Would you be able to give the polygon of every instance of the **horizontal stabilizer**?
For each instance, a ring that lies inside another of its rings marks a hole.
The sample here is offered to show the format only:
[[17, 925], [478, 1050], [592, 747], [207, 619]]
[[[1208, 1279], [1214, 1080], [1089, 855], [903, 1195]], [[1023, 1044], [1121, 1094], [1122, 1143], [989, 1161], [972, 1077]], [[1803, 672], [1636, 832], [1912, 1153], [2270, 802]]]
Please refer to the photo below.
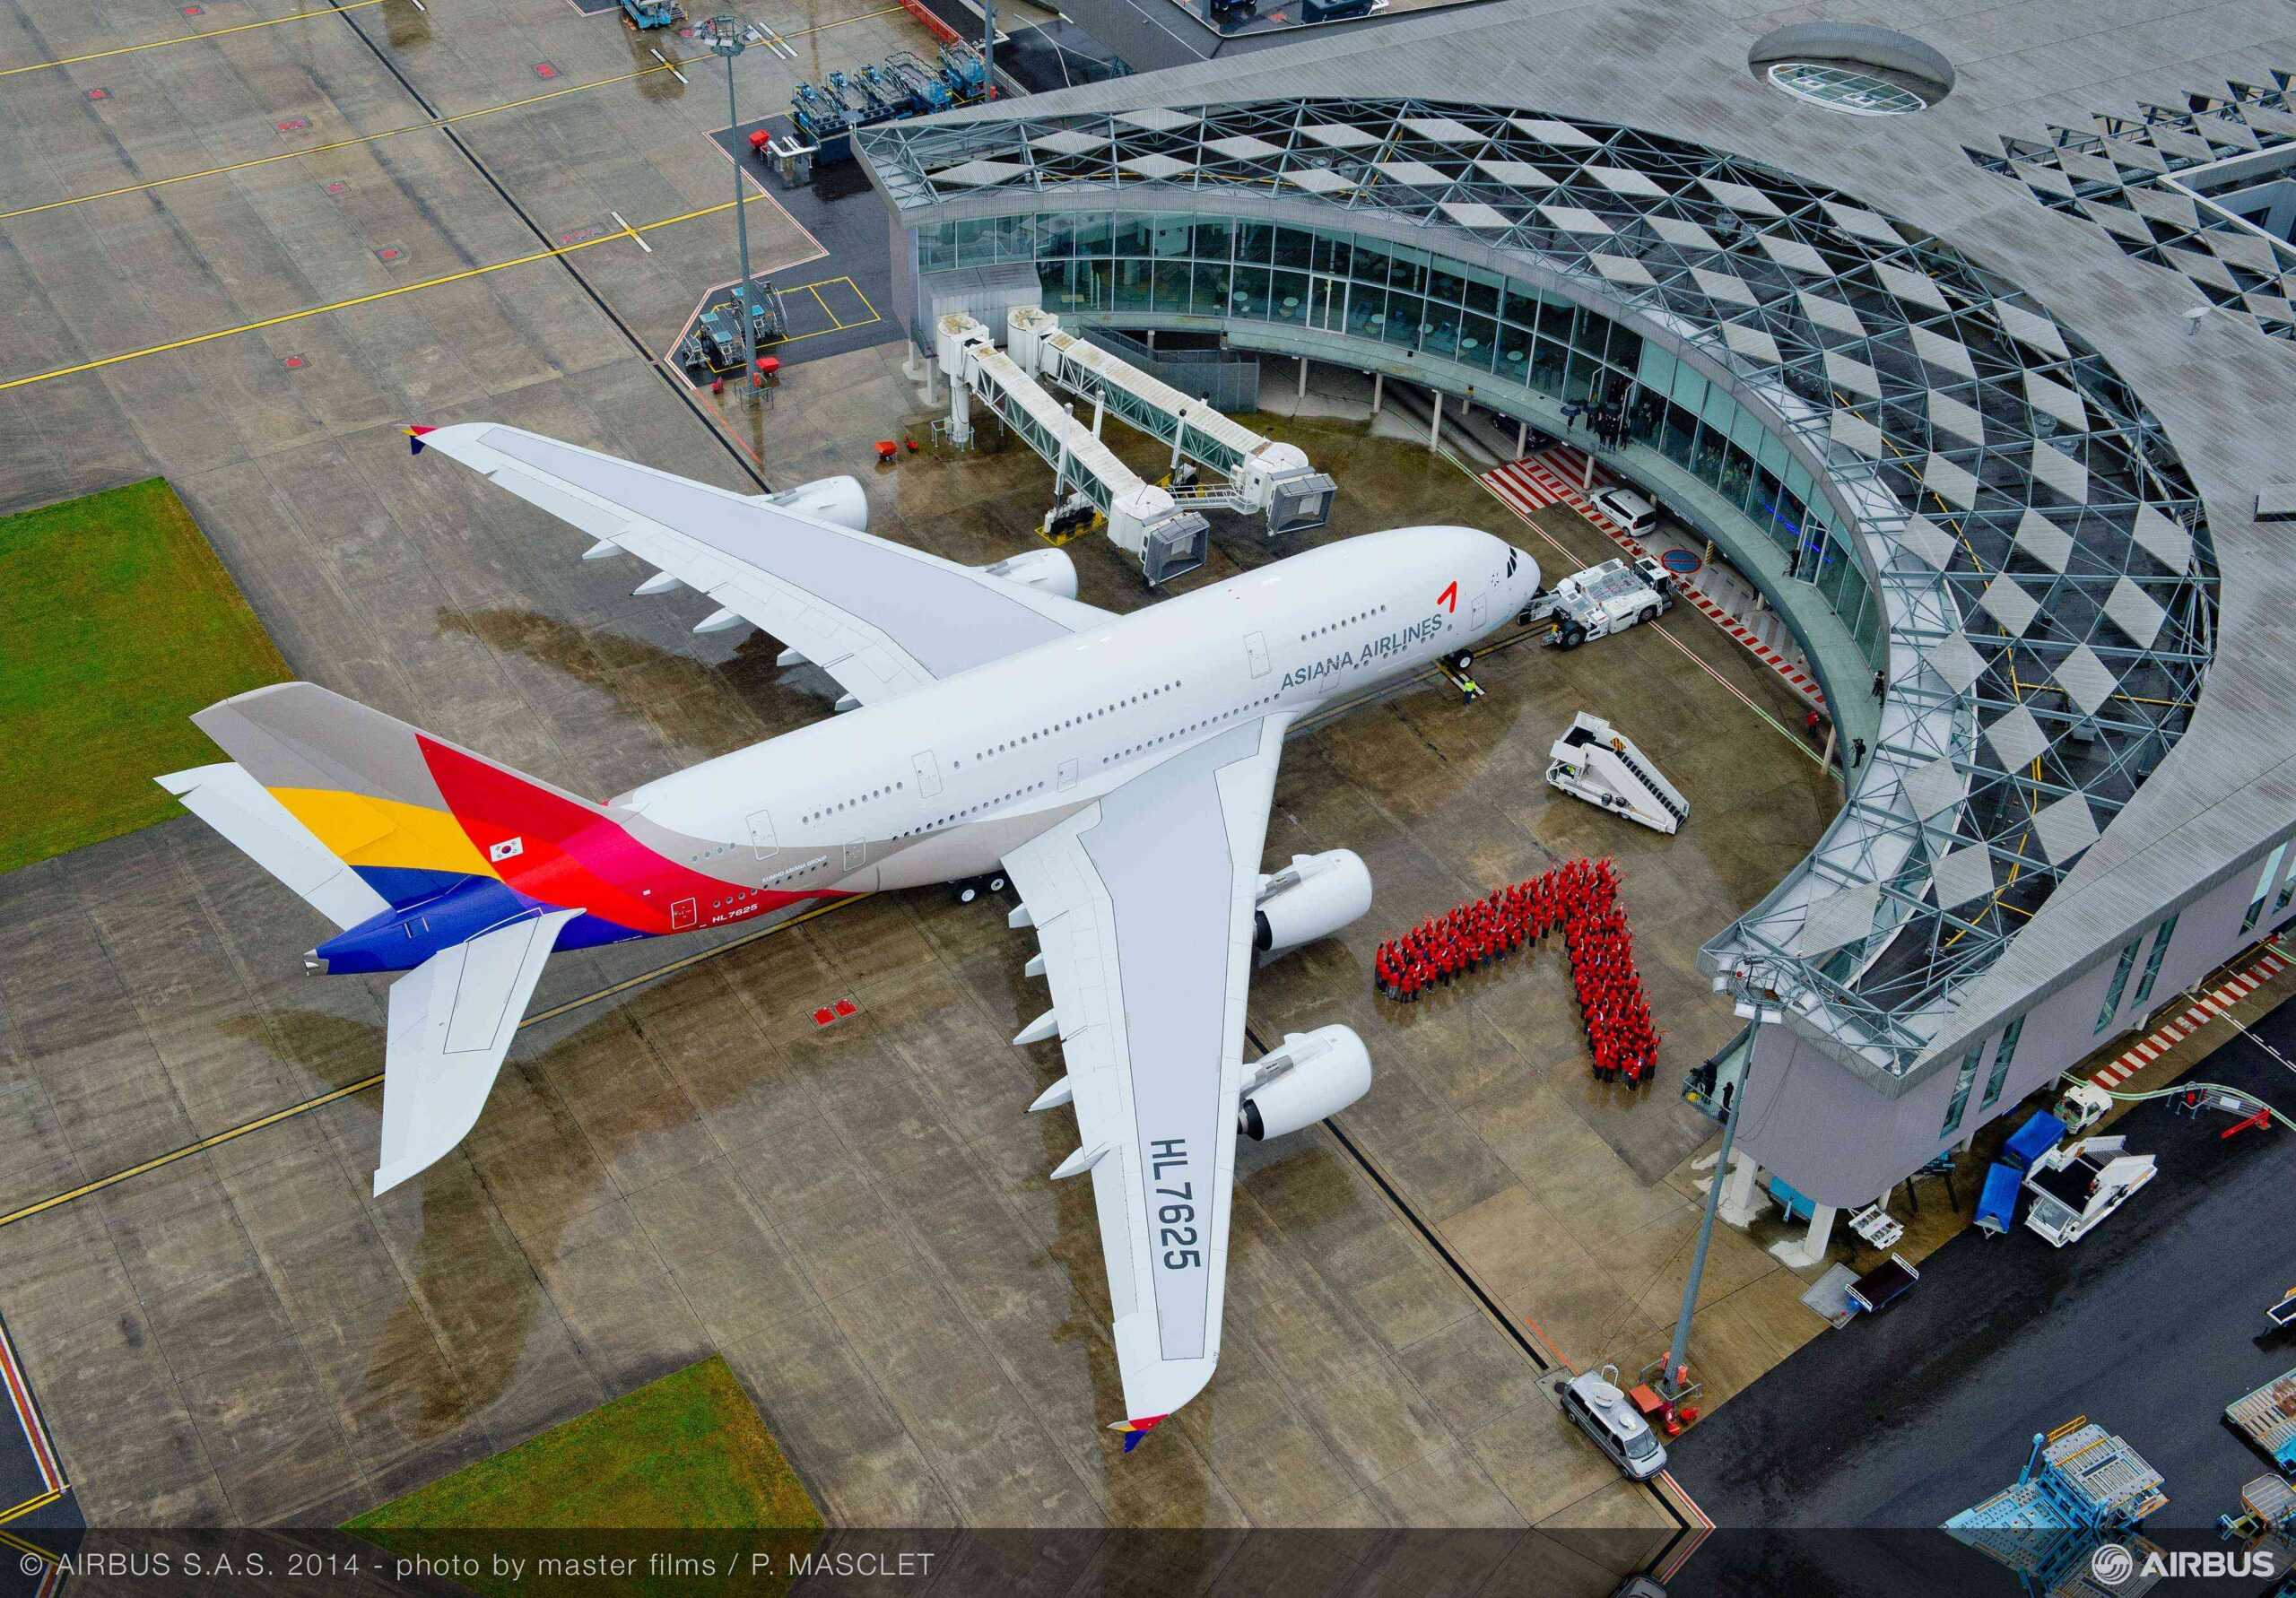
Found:
[[352, 927], [387, 908], [387, 901], [239, 764], [228, 761], [161, 776], [154, 779], [222, 836], [342, 929]]
[[456, 1147], [477, 1121], [559, 932], [580, 909], [561, 909], [514, 920], [438, 953], [393, 984], [389, 995], [380, 1160], [373, 1182], [377, 1196], [419, 1173]]

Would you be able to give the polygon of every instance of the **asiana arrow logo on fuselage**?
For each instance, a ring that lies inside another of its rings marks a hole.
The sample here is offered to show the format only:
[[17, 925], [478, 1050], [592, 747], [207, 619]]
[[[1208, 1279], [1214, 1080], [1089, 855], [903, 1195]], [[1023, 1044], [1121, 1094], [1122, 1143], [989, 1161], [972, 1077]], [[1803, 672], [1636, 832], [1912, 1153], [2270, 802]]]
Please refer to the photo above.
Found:
[[1342, 672], [1359, 670], [1387, 663], [1413, 646], [1441, 632], [1445, 621], [1440, 614], [1432, 614], [1420, 621], [1318, 660], [1286, 670], [1280, 687], [1283, 691]]

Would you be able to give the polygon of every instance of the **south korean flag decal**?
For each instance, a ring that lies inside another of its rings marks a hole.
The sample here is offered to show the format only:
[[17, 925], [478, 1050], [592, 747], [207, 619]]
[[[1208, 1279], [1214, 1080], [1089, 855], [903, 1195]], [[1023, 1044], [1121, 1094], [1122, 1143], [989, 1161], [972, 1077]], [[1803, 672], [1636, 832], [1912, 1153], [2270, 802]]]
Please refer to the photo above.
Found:
[[488, 852], [490, 863], [499, 864], [519, 856], [523, 852], [523, 837], [512, 837], [490, 846]]

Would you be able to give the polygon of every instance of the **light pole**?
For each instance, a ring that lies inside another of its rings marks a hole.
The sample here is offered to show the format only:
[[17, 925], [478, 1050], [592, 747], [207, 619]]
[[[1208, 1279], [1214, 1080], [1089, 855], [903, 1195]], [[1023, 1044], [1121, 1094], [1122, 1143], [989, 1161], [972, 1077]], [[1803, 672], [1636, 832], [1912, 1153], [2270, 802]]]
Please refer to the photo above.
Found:
[[[758, 378], [754, 319], [751, 301], [752, 287], [746, 232], [744, 177], [738, 157], [734, 163], [734, 209], [738, 247], [740, 280], [735, 290], [735, 311], [742, 328], [744, 354], [744, 390], [754, 402]], [[728, 102], [729, 133], [738, 128], [733, 65], [745, 47], [743, 35], [745, 27], [739, 17], [726, 13], [711, 18], [709, 48], [725, 61]]]
[[1746, 1064], [1737, 1083], [1722, 1085], [1715, 1101], [1723, 1125], [1723, 1139], [1709, 1188], [1692, 1264], [1671, 1345], [1657, 1385], [1660, 1394], [1671, 1403], [1682, 1399], [1688, 1387], [1680, 1376], [1685, 1368], [1690, 1331], [1722, 1193], [1728, 1175], [1739, 1107], [1743, 1104], [1746, 1075], [1750, 1073], [1752, 1051], [1750, 1043]]

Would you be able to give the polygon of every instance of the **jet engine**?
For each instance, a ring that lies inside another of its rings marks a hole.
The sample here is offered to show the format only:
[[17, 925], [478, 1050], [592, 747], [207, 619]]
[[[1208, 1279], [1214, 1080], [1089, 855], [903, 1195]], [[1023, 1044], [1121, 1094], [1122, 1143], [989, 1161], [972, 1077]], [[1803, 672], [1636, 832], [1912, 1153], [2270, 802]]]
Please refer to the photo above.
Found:
[[1336, 849], [1312, 855], [1295, 855], [1285, 869], [1260, 877], [1255, 925], [1255, 948], [1264, 953], [1280, 952], [1332, 934], [1368, 913], [1372, 899], [1372, 883], [1363, 861], [1351, 850]]
[[867, 531], [868, 508], [865, 491], [857, 478], [848, 474], [812, 481], [779, 492], [756, 497], [761, 502], [792, 510], [857, 532]]
[[1367, 1050], [1355, 1031], [1336, 1023], [1303, 1034], [1286, 1034], [1282, 1046], [1250, 1066], [1239, 1111], [1239, 1129], [1255, 1141], [1275, 1137], [1306, 1127], [1347, 1107], [1363, 1096], [1371, 1083], [1372, 1071]]
[[1075, 569], [1069, 556], [1058, 548], [1047, 548], [1027, 551], [975, 569], [995, 578], [1074, 600], [1077, 590]]

